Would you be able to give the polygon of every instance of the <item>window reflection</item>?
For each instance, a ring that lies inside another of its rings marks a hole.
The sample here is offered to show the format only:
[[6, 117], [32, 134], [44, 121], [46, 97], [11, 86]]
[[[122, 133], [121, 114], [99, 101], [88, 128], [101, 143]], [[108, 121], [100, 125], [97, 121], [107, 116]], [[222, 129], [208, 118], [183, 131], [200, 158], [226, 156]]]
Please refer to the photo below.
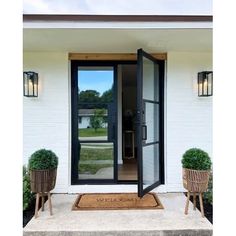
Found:
[[110, 132], [109, 128], [112, 128], [111, 111], [113, 103], [113, 67], [79, 67], [78, 74], [78, 88], [79, 94], [78, 98], [79, 130], [79, 138], [81, 141], [98, 140], [108, 140], [108, 136]]
[[[100, 103], [96, 105], [99, 107], [97, 108], [102, 108], [104, 107], [104, 103], [109, 103], [113, 101], [113, 68], [109, 67], [99, 68], [90, 67], [82, 68], [84, 67], [79, 67], [78, 74], [78, 83], [79, 89], [78, 87], [79, 94], [78, 99], [79, 99], [78, 103]], [[87, 104], [85, 108], [91, 108], [91, 104]]]
[[99, 108], [95, 105], [97, 104], [93, 104], [92, 103], [91, 108], [88, 109], [83, 107], [79, 109], [79, 122], [80, 120], [79, 124], [79, 136], [80, 140], [87, 140], [85, 141], [92, 140], [107, 140], [107, 136], [108, 130], [107, 132], [108, 126], [108, 109], [106, 108]]
[[112, 179], [113, 177], [114, 170], [113, 164], [114, 166], [113, 159], [114, 152], [113, 147], [113, 143], [84, 143], [80, 145], [82, 146], [81, 147], [79, 165], [79, 178], [82, 179]]
[[113, 94], [114, 86], [113, 88], [114, 74], [113, 67], [93, 67], [87, 66], [78, 68], [78, 131], [80, 148], [78, 160], [79, 179], [113, 179], [114, 167], [114, 146], [113, 142], [114, 130], [114, 109]]

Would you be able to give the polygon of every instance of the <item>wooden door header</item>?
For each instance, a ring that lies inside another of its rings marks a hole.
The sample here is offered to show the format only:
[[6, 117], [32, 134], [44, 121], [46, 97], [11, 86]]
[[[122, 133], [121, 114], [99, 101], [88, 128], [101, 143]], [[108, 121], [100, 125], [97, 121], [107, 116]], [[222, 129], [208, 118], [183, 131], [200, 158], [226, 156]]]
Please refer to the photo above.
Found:
[[[137, 54], [135, 53], [69, 53], [69, 60], [88, 60], [113, 61], [136, 61], [137, 59]], [[159, 60], [166, 60], [167, 58], [167, 53], [151, 53], [151, 55], [155, 58]]]

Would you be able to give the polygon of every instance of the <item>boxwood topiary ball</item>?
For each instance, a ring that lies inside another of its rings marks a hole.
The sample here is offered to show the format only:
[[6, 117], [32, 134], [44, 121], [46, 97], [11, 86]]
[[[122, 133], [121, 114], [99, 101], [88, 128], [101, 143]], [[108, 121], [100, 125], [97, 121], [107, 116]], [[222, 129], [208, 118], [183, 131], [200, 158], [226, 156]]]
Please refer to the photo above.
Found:
[[29, 160], [29, 169], [32, 170], [38, 170], [53, 169], [57, 168], [58, 164], [58, 158], [55, 153], [50, 150], [42, 149], [40, 149], [32, 154]]
[[211, 168], [212, 163], [210, 158], [208, 154], [204, 151], [198, 148], [191, 148], [184, 153], [182, 159], [182, 164], [183, 168], [198, 170], [210, 170]]

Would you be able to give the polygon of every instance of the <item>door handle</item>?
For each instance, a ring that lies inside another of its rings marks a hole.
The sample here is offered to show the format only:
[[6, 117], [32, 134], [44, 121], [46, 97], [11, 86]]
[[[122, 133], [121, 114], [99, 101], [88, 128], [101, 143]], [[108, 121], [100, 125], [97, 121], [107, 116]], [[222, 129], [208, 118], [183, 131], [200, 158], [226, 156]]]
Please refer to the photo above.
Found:
[[113, 123], [112, 128], [112, 138], [114, 142], [115, 139], [115, 125]]
[[142, 125], [142, 140], [147, 140], [147, 125]]

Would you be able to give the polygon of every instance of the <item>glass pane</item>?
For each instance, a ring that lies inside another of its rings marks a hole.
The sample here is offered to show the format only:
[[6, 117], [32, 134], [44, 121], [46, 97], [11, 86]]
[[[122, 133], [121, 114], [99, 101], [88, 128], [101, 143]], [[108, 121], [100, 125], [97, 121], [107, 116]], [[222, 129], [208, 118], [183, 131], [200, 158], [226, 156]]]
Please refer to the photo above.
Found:
[[[78, 70], [78, 87], [79, 97], [78, 99], [79, 103], [108, 103], [112, 101], [113, 99], [113, 80], [114, 76], [113, 67], [79, 67]], [[87, 105], [87, 108], [89, 108], [89, 105]]]
[[155, 182], [160, 180], [159, 175], [159, 144], [155, 144], [155, 145], [144, 146], [143, 149], [143, 188], [145, 188], [155, 183]]
[[156, 142], [159, 141], [159, 121], [158, 116], [159, 118], [159, 104], [146, 102], [145, 105], [145, 123], [147, 127], [147, 138], [146, 143]]
[[104, 104], [103, 109], [99, 106], [103, 104], [90, 104], [90, 108], [84, 108], [84, 106], [82, 103], [79, 107], [79, 112], [78, 110], [79, 117], [78, 121], [79, 133], [79, 137], [80, 141], [103, 140], [108, 140], [108, 134], [110, 137], [109, 141], [110, 139], [111, 141], [113, 129], [112, 128], [113, 124], [112, 117], [112, 108], [113, 108], [112, 104]]
[[113, 143], [82, 143], [80, 147], [79, 158], [79, 179], [113, 179], [114, 167], [113, 158], [114, 154], [114, 150]]
[[213, 73], [210, 73], [207, 75], [208, 79], [208, 94], [212, 94], [212, 85]]
[[78, 115], [79, 139], [82, 141], [100, 141], [102, 140], [107, 141], [111, 141], [114, 135], [114, 104], [112, 103], [113, 99], [113, 82], [114, 76], [113, 71], [113, 67], [79, 67], [78, 70]]
[[143, 58], [143, 99], [145, 99], [155, 101], [159, 101], [159, 90], [158, 83], [159, 75], [158, 73], [159, 69], [159, 65], [156, 64], [150, 60], [144, 57]]

